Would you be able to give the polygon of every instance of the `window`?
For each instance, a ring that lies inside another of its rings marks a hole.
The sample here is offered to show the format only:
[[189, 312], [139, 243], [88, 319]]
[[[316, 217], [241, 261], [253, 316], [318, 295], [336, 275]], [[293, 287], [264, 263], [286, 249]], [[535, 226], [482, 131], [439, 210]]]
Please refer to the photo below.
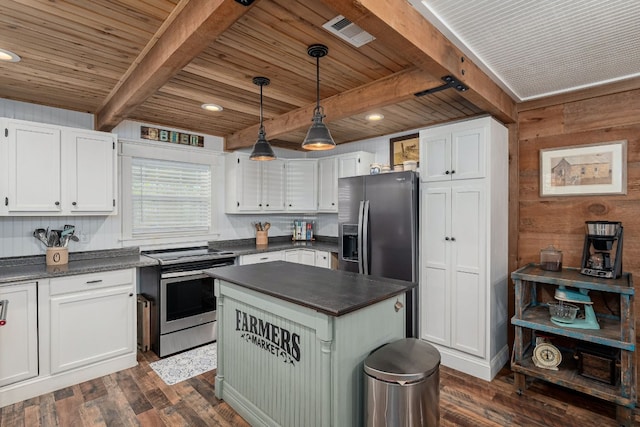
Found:
[[211, 225], [211, 165], [205, 164], [176, 162], [172, 161], [133, 157], [131, 161], [131, 200], [132, 222], [131, 233], [133, 237], [155, 234], [187, 233], [200, 232], [204, 234], [208, 233]]

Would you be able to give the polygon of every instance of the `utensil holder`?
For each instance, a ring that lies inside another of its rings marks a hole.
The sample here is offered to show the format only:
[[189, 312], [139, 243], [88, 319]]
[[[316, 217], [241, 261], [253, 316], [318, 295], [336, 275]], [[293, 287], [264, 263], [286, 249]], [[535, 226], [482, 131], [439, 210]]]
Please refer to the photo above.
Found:
[[256, 246], [266, 246], [268, 243], [268, 236], [267, 231], [256, 231]]
[[50, 266], [64, 265], [68, 263], [68, 248], [64, 247], [48, 247], [46, 250], [46, 265]]

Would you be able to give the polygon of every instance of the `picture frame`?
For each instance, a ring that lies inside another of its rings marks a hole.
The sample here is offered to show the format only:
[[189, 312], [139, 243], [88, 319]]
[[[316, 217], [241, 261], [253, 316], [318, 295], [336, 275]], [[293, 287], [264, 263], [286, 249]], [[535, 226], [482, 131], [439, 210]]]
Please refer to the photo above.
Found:
[[540, 150], [540, 196], [606, 195], [627, 194], [627, 140], [620, 140], [584, 145]]
[[419, 147], [419, 134], [417, 133], [407, 135], [393, 138], [390, 139], [390, 154], [389, 161], [392, 168], [397, 165], [403, 165], [403, 161], [415, 161], [419, 163], [420, 158]]

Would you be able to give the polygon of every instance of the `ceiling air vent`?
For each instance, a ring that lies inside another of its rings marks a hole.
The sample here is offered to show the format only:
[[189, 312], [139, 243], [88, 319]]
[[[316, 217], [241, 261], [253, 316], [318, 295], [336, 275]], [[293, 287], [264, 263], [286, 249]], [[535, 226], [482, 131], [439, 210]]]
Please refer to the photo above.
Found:
[[325, 23], [323, 26], [326, 30], [336, 35], [356, 47], [360, 47], [376, 39], [375, 37], [365, 31], [364, 30], [341, 15], [340, 15]]

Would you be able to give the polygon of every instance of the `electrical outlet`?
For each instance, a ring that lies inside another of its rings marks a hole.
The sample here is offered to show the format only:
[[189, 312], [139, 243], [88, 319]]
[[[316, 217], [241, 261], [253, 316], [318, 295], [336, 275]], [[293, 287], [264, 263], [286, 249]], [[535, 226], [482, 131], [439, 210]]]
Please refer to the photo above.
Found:
[[80, 243], [88, 243], [89, 241], [89, 236], [85, 233], [81, 231], [81, 232], [78, 233], [78, 236], [80, 240]]

